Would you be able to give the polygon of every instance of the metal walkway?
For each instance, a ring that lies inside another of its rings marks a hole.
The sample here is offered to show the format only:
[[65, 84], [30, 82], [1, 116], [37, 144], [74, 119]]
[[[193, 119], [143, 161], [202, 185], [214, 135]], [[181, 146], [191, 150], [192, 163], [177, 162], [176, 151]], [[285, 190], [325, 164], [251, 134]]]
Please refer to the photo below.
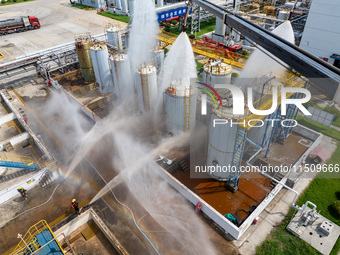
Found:
[[[220, 59], [225, 63], [239, 68], [243, 68], [245, 66], [241, 63], [237, 62], [230, 59], [224, 58], [220, 56], [197, 48], [193, 45], [193, 52], [197, 54], [201, 55], [214, 59]], [[157, 36], [157, 38], [158, 40], [163, 42], [169, 45], [174, 43], [176, 39], [176, 37], [174, 36], [169, 35], [169, 34], [162, 33]]]
[[30, 157], [22, 156], [6, 153], [0, 153], [0, 167], [18, 168], [30, 170], [38, 170], [39, 168], [35, 165], [33, 161]]

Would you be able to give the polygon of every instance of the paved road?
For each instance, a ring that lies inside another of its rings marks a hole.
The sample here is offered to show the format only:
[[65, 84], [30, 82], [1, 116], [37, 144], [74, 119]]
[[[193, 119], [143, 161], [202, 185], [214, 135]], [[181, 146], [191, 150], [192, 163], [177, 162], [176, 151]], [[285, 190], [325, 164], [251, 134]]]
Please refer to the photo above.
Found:
[[[96, 14], [96, 11], [87, 11], [78, 9], [70, 6], [69, 1], [65, 0], [38, 0], [34, 1], [0, 7], [0, 20], [11, 18], [15, 18], [29, 15], [39, 17], [42, 28], [21, 33], [14, 33], [0, 37], [0, 51], [6, 58], [0, 58], [0, 63], [8, 62], [16, 57], [72, 41], [74, 40], [75, 35], [83, 33], [89, 32], [93, 35], [103, 33], [106, 24], [110, 22], [115, 23], [119, 22]], [[127, 24], [120, 23], [123, 28]]]

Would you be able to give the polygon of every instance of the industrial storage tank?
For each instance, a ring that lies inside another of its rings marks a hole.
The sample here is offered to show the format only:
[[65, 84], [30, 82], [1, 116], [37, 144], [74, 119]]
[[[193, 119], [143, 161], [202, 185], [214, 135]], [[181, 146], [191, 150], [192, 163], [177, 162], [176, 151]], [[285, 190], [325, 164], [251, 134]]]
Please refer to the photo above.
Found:
[[113, 86], [110, 69], [109, 62], [109, 56], [108, 52], [107, 47], [105, 44], [101, 43], [96, 43], [90, 48], [92, 61], [95, 75], [99, 90], [100, 93], [109, 93], [113, 92]]
[[281, 20], [287, 20], [289, 16], [290, 12], [284, 10], [280, 10], [278, 15], [278, 19]]
[[117, 50], [122, 50], [123, 46], [122, 45], [122, 38], [120, 29], [116, 27], [109, 24], [107, 29], [106, 29], [108, 41], [108, 44], [117, 48]]
[[208, 63], [203, 66], [203, 75], [202, 73], [203, 80], [202, 78], [203, 83], [207, 84], [215, 88], [215, 84], [230, 84], [231, 79], [232, 67], [229, 65], [217, 61], [215, 62]]
[[223, 38], [224, 38], [226, 31], [226, 26], [223, 22], [223, 20], [217, 17], [216, 16], [215, 32], [215, 34], [223, 36]]
[[133, 16], [134, 12], [134, 10], [135, 0], [129, 0], [129, 10], [130, 16]]
[[129, 77], [131, 72], [130, 67], [130, 62], [127, 54], [117, 54], [110, 57], [111, 67], [114, 85], [116, 93], [120, 101], [124, 100], [125, 97], [134, 93], [134, 89], [133, 84], [131, 77]]
[[124, 15], [128, 14], [128, 5], [127, 0], [121, 0], [121, 6], [122, 14], [124, 14]]
[[121, 0], [115, 0], [115, 10], [116, 14], [121, 14], [121, 7], [122, 9], [121, 4]]
[[[252, 125], [254, 125], [247, 133], [247, 138], [256, 144], [257, 144], [262, 147], [266, 147], [265, 146], [269, 141], [272, 135], [273, 129], [272, 125], [272, 121], [266, 121], [266, 119], [271, 119], [270, 115], [269, 117], [262, 119], [262, 123], [261, 121], [256, 124], [253, 121]], [[258, 126], [260, 127], [255, 127]]]
[[166, 90], [165, 97], [166, 125], [167, 131], [173, 135], [177, 135], [183, 132], [189, 132], [193, 129], [195, 125], [196, 107], [196, 88], [188, 85], [186, 86], [182, 84], [178, 81], [172, 81]]
[[[233, 115], [232, 108], [232, 97], [230, 97], [222, 100], [222, 106], [218, 104], [213, 105], [211, 117], [210, 122], [209, 137], [207, 159], [206, 163], [207, 167], [212, 166], [228, 167], [233, 165], [233, 160], [238, 131], [238, 125], [236, 124], [230, 125], [231, 119], [234, 123], [237, 122], [241, 122], [240, 117]], [[210, 176], [215, 179], [221, 181], [226, 181], [230, 176], [230, 171], [217, 171], [213, 173], [209, 173]], [[228, 120], [228, 123], [214, 126], [214, 119], [224, 119]], [[241, 140], [240, 146], [244, 147], [245, 140]], [[244, 131], [241, 127], [240, 131]]]
[[136, 74], [136, 85], [138, 100], [138, 104], [140, 112], [144, 113], [145, 111], [149, 111], [156, 101], [157, 95], [157, 74], [156, 67], [153, 65], [144, 65], [139, 68], [139, 69]]
[[155, 61], [155, 65], [157, 70], [157, 72], [161, 72], [160, 71], [163, 65], [164, 61], [164, 50], [160, 48], [161, 49], [156, 49], [154, 52]]
[[77, 38], [75, 43], [80, 67], [83, 78], [85, 82], [91, 82], [95, 81], [94, 69], [93, 68], [91, 57], [90, 48], [92, 44], [91, 41], [86, 38], [82, 38], [81, 37]]

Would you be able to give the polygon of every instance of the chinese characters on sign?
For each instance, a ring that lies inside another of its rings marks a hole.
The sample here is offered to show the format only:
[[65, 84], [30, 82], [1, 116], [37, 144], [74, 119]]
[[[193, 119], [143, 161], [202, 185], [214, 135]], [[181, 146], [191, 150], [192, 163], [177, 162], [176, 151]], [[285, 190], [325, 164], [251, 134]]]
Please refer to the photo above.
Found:
[[[185, 7], [181, 7], [183, 8], [180, 8], [164, 12], [160, 13], [158, 13], [158, 21], [162, 21], [168, 19], [180, 16], [185, 15], [187, 11], [187, 8]], [[191, 11], [190, 9], [190, 11], [189, 14]]]

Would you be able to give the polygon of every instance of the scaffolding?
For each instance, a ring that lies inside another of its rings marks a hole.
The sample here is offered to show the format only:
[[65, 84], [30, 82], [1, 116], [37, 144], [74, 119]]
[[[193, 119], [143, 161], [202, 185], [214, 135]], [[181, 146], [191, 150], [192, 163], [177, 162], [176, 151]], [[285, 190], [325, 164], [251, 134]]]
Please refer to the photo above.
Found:
[[191, 112], [191, 91], [190, 86], [189, 88], [185, 88], [184, 103], [184, 131], [186, 132], [190, 132], [190, 128]]
[[[144, 107], [145, 112], [150, 110], [150, 97], [149, 88], [148, 75], [147, 66], [143, 67], [141, 67], [140, 74], [141, 75], [142, 91]], [[145, 70], [145, 72], [142, 71]]]
[[232, 161], [230, 176], [228, 180], [228, 184], [236, 191], [237, 190], [240, 174], [240, 169], [242, 160], [244, 153], [244, 148], [247, 131], [239, 126], [237, 128], [237, 134], [236, 132], [234, 151]]
[[201, 11], [201, 7], [198, 5], [194, 4], [192, 8], [191, 21], [191, 34], [194, 34], [196, 32], [200, 32], [200, 25]]

